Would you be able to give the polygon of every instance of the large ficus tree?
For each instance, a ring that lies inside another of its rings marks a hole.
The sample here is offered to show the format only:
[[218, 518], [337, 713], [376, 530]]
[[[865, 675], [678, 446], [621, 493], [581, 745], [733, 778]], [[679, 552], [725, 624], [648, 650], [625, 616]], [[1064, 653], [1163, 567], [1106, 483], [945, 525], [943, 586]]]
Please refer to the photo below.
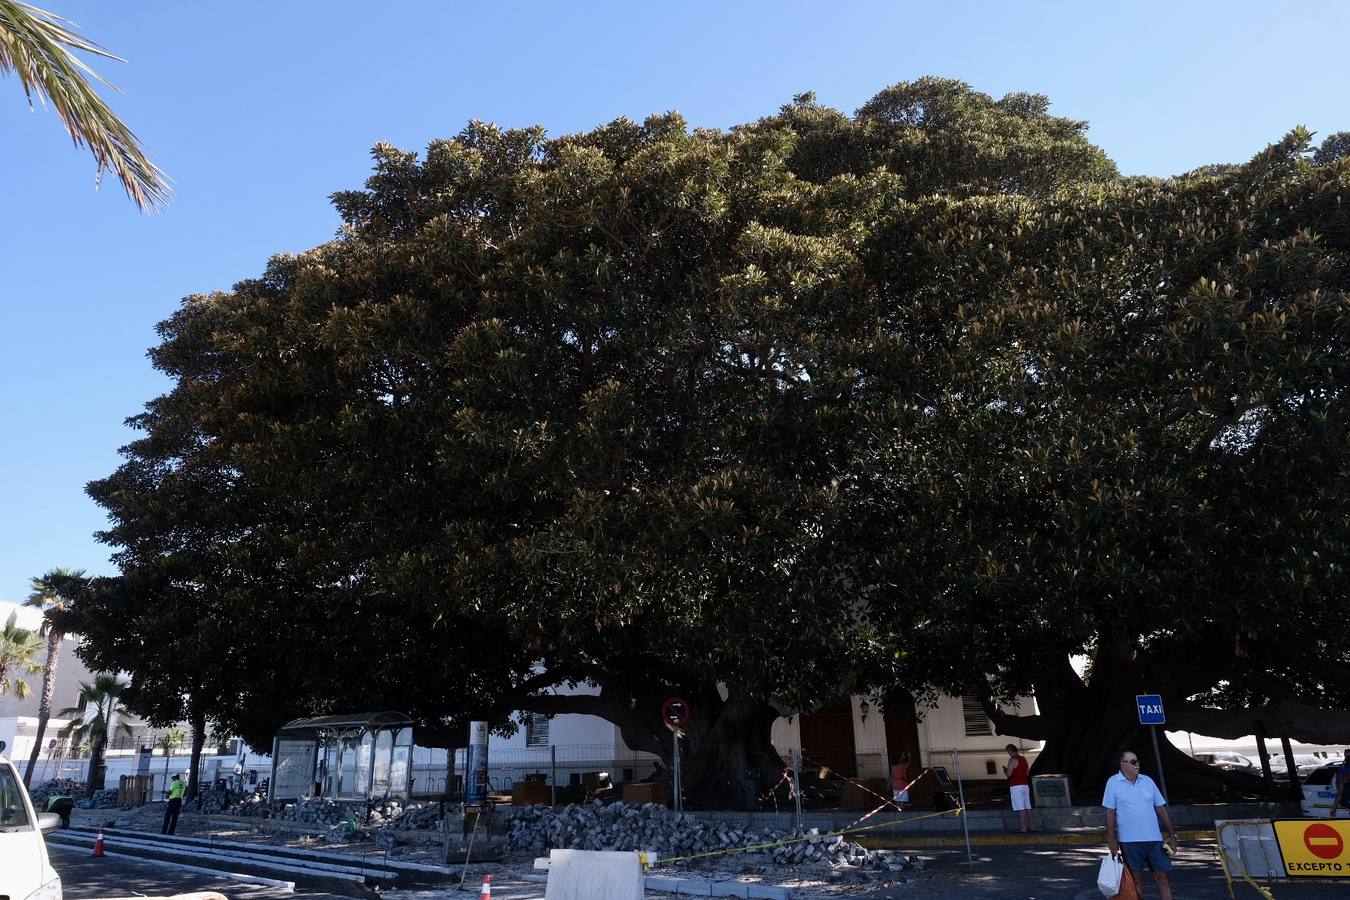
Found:
[[[1054, 222], [1093, 197], [1137, 197], [1133, 220], [1160, 241], [1185, 201], [1165, 207], [1166, 184], [1125, 182], [1076, 122], [1049, 116], [1044, 98], [1014, 94], [997, 102], [956, 82], [931, 79], [889, 88], [851, 117], [801, 97], [775, 115], [728, 132], [694, 130], [674, 114], [549, 140], [540, 129], [505, 131], [478, 122], [419, 157], [381, 145], [366, 189], [334, 195], [345, 224], [337, 240], [302, 255], [275, 257], [262, 278], [190, 300], [165, 325], [153, 359], [176, 383], [133, 423], [146, 430], [116, 474], [90, 488], [109, 511], [125, 577], [206, 592], [238, 621], [239, 690], [251, 696], [236, 720], [256, 742], [288, 716], [352, 705], [412, 706], [428, 737], [454, 743], [466, 717], [504, 718], [513, 709], [597, 713], [618, 724], [631, 747], [669, 752], [658, 704], [673, 692], [692, 701], [690, 781], [695, 802], [740, 805], [748, 777], [774, 781], [773, 718], [870, 686], [967, 687], [996, 654], [966, 654], [965, 637], [985, 620], [986, 594], [967, 593], [980, 533], [1003, 534], [1002, 508], [971, 524], [951, 509], [965, 489], [1001, 496], [996, 480], [1022, 478], [989, 453], [1015, 437], [999, 379], [1010, 376], [1008, 340], [969, 341], [969, 318], [993, 317], [1013, 247], [1035, 257], [1067, 302], [1105, 276], [1074, 232], [1018, 244], [1016, 212]], [[1092, 640], [1068, 633], [1027, 638], [1064, 659]], [[1105, 237], [1114, 280], [1127, 254], [1119, 230]], [[304, 667], [274, 664], [286, 647], [306, 655]], [[553, 689], [583, 681], [599, 693], [567, 697]], [[979, 683], [992, 696], [1014, 689], [1010, 680]]]

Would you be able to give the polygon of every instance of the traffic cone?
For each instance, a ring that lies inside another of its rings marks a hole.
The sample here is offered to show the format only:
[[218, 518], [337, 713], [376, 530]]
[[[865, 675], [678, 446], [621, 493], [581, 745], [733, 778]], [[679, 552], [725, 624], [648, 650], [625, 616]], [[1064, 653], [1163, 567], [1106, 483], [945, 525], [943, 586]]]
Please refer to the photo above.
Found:
[[93, 848], [92, 857], [97, 858], [104, 857], [104, 836], [103, 829], [100, 828], [96, 841]]
[[484, 879], [480, 893], [480, 900], [491, 900], [492, 886], [492, 875], [484, 875]]

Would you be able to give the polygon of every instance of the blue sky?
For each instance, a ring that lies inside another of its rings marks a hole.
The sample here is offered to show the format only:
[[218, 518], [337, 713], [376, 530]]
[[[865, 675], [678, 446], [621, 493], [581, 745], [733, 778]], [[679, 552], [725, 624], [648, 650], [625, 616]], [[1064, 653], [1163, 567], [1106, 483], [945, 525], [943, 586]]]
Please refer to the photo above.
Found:
[[186, 295], [220, 289], [261, 273], [270, 254], [303, 250], [331, 238], [339, 223], [326, 197], [334, 191], [359, 187], [369, 172], [369, 149], [377, 140], [416, 150], [478, 118], [513, 127], [541, 123], [553, 134], [584, 130], [622, 115], [637, 118], [675, 108], [697, 126], [724, 127], [770, 114], [799, 91], [814, 90], [820, 102], [851, 112], [885, 86], [929, 74], [959, 78], [996, 97], [1015, 90], [1048, 94], [1054, 113], [1091, 121], [1090, 136], [1129, 174], [1169, 175], [1209, 162], [1241, 161], [1300, 123], [1322, 134], [1350, 129], [1343, 60], [1350, 2], [1192, 2], [1109, 4], [1043, 2], [723, 3], [485, 3], [286, 0], [189, 3], [154, 0], [42, 0], [128, 63], [93, 64], [125, 92], [110, 101], [176, 183], [173, 203], [159, 215], [138, 215], [114, 180], [95, 192], [92, 157], [74, 149], [51, 110], [28, 111], [17, 80], [0, 79], [0, 169], [5, 175], [0, 263], [0, 598], [22, 599], [31, 576], [58, 565], [109, 573], [108, 549], [92, 540], [104, 517], [83, 494], [84, 483], [112, 472], [129, 434], [121, 422], [168, 385], [145, 360], [156, 326]]

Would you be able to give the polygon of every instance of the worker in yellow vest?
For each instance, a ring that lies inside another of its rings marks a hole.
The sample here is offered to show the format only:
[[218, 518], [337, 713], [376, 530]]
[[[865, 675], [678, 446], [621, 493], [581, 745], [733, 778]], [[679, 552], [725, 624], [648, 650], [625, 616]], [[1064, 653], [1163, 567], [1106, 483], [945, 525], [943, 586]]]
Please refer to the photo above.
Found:
[[175, 772], [168, 789], [168, 801], [161, 833], [165, 835], [171, 835], [175, 833], [186, 789], [186, 785], [180, 775]]

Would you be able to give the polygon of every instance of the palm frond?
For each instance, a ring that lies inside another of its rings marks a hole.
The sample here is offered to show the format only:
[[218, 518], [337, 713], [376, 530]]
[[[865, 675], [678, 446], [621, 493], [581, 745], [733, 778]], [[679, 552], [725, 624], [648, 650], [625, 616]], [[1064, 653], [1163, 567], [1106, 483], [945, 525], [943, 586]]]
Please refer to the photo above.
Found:
[[72, 708], [68, 708], [57, 714], [57, 718], [70, 718], [69, 722], [57, 730], [58, 735], [65, 739], [72, 739], [76, 742], [83, 740], [88, 730], [86, 723], [82, 722], [79, 717], [82, 711]]
[[31, 104], [35, 93], [53, 106], [77, 147], [88, 146], [97, 161], [99, 178], [106, 169], [115, 172], [131, 200], [142, 210], [158, 209], [167, 203], [171, 192], [167, 176], [148, 159], [138, 138], [108, 107], [91, 84], [91, 79], [116, 91], [116, 87], [89, 68], [75, 54], [80, 51], [113, 60], [123, 61], [98, 45], [72, 31], [73, 24], [60, 16], [14, 0], [0, 0], [0, 74], [16, 73]]
[[11, 614], [0, 629], [0, 695], [12, 690], [17, 697], [24, 699], [31, 695], [31, 687], [20, 678], [14, 677], [13, 673], [35, 674], [42, 670], [42, 664], [37, 661], [37, 655], [42, 651], [43, 641], [36, 631], [19, 627], [17, 623], [17, 614]]

